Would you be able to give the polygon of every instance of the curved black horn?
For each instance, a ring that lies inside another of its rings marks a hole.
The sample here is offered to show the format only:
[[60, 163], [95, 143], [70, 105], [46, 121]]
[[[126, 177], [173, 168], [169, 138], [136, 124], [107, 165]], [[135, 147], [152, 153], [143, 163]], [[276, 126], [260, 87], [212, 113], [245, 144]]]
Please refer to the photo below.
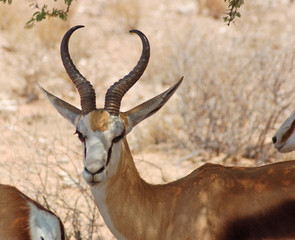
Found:
[[82, 114], [85, 115], [90, 112], [96, 109], [96, 98], [95, 91], [93, 87], [89, 81], [78, 71], [73, 62], [71, 58], [69, 53], [68, 46], [69, 40], [73, 32], [78, 29], [83, 27], [85, 26], [79, 25], [73, 27], [67, 31], [63, 38], [61, 43], [61, 47], [60, 51], [63, 64], [70, 78], [74, 84], [78, 91], [80, 96], [81, 106], [82, 110]]
[[119, 115], [119, 112], [122, 98], [126, 93], [139, 79], [143, 73], [147, 66], [149, 60], [150, 54], [150, 46], [148, 40], [145, 35], [141, 32], [137, 30], [131, 30], [130, 32], [132, 33], [136, 33], [141, 39], [143, 47], [142, 48], [142, 53], [140, 58], [138, 62], [132, 71], [122, 79], [112, 85], [108, 90], [105, 97], [105, 110], [107, 110], [111, 115], [115, 115], [115, 116]]

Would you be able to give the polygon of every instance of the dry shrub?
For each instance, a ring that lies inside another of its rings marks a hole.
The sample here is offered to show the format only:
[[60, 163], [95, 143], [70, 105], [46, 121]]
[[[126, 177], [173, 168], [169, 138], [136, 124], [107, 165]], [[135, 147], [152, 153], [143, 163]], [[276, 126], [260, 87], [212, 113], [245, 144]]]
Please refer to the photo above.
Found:
[[[204, 62], [202, 67], [184, 84], [184, 88], [182, 94], [182, 106], [180, 110], [184, 116], [185, 130], [188, 134], [188, 145], [194, 146], [198, 145], [216, 152], [220, 152], [227, 153], [228, 156], [244, 156], [250, 158], [258, 158], [264, 160], [268, 159], [272, 151], [263, 151], [270, 139], [269, 131], [273, 129], [279, 117], [284, 109], [290, 105], [290, 102], [285, 102], [285, 99], [292, 99], [293, 95], [292, 87], [286, 91], [288, 81], [292, 79], [293, 72], [291, 67], [294, 63], [294, 56], [293, 51], [286, 50], [282, 52], [275, 52], [267, 47], [252, 53], [250, 57], [240, 57], [236, 56], [236, 52], [231, 51], [214, 55], [215, 51], [213, 47], [213, 52], [199, 53], [208, 56], [214, 56], [214, 59]], [[203, 56], [199, 56], [200, 58], [196, 62], [201, 60]], [[222, 58], [225, 54], [228, 58]]]
[[[165, 117], [160, 118], [166, 123], [156, 126], [162, 128], [162, 132], [171, 132], [169, 141], [179, 142], [178, 146], [184, 146], [192, 151], [196, 149], [203, 149], [216, 154], [223, 153], [226, 159], [239, 159], [243, 157], [255, 159], [257, 164], [272, 161], [277, 155], [277, 151], [272, 147], [271, 138], [276, 128], [292, 109], [291, 103], [294, 98], [294, 88], [292, 84], [294, 75], [295, 40], [293, 36], [294, 27], [290, 24], [284, 25], [285, 18], [277, 16], [275, 8], [268, 12], [265, 6], [261, 6], [259, 12], [255, 11], [255, 19], [249, 11], [246, 20], [239, 22], [239, 28], [222, 26], [216, 27], [207, 23], [206, 30], [197, 23], [190, 21], [180, 21], [176, 24], [175, 29], [182, 29], [181, 34], [176, 30], [169, 28], [163, 35], [167, 41], [153, 52], [157, 62], [153, 67], [152, 79], [156, 79], [165, 86], [170, 85], [178, 79], [180, 74], [184, 74], [184, 82], [176, 93], [181, 98], [179, 105], [168, 103], [166, 107], [172, 109], [168, 116], [172, 118], [181, 113], [183, 124], [169, 124]], [[159, 137], [161, 130], [154, 131], [155, 141], [168, 141]], [[256, 18], [263, 19], [256, 24]], [[273, 23], [271, 28], [267, 27], [269, 23]], [[165, 124], [171, 128], [164, 128]], [[163, 111], [159, 113], [164, 117]]]
[[166, 79], [171, 79], [171, 75], [177, 76], [180, 72], [185, 74], [185, 80], [178, 92], [181, 98], [177, 111], [183, 116], [183, 124], [180, 129], [170, 128], [178, 132], [174, 136], [180, 136], [178, 140], [192, 150], [202, 148], [217, 153], [224, 153], [228, 157], [241, 157], [254, 158], [260, 162], [267, 162], [276, 152], [272, 147], [271, 138], [277, 123], [283, 112], [289, 107], [294, 96], [294, 86], [290, 85], [294, 75], [294, 38], [285, 42], [270, 41], [254, 29], [250, 31], [246, 27], [241, 31], [249, 31], [247, 36], [240, 32], [240, 37], [232, 36], [229, 31], [227, 35], [220, 33], [213, 34], [209, 37], [201, 33], [198, 29], [178, 37], [178, 46], [173, 45], [169, 51], [167, 47], [165, 52], [173, 55], [167, 58], [171, 67]]

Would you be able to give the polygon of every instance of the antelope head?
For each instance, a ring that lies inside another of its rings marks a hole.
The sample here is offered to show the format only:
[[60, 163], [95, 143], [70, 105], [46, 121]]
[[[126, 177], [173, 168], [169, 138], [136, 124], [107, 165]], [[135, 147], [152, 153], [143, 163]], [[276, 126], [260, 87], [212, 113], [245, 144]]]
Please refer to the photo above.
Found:
[[104, 108], [96, 108], [96, 96], [94, 88], [91, 84], [76, 68], [71, 59], [68, 48], [68, 42], [73, 32], [83, 26], [79, 25], [71, 28], [63, 37], [61, 45], [61, 56], [63, 64], [69, 76], [79, 93], [81, 101], [81, 110], [62, 100], [42, 88], [41, 88], [52, 104], [60, 114], [72, 123], [76, 129], [76, 133], [84, 146], [83, 163], [84, 165], [83, 176], [87, 183], [92, 186], [105, 180], [115, 174], [120, 158], [122, 142], [135, 125], [156, 112], [166, 103], [176, 90], [182, 81], [182, 78], [175, 84], [166, 91], [126, 112], [120, 112], [121, 100], [128, 90], [139, 80], [147, 66], [150, 55], [150, 48], [148, 40], [144, 34], [137, 30], [129, 31], [138, 35], [142, 42], [142, 53], [138, 62], [132, 71], [127, 75], [112, 85], [106, 92], [105, 99]]

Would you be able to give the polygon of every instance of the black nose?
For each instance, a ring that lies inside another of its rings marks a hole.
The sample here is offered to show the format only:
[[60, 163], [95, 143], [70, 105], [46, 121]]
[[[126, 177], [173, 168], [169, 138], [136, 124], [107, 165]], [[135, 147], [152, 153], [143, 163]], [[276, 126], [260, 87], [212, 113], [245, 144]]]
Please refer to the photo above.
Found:
[[85, 166], [84, 169], [88, 174], [93, 175], [95, 175], [93, 173], [89, 171]]
[[84, 168], [85, 171], [91, 175], [93, 175], [101, 173], [105, 170], [105, 167], [104, 166], [102, 167], [98, 170], [95, 172], [94, 173], [90, 171], [85, 167]]
[[272, 143], [273, 141], [274, 145], [277, 141], [277, 139], [275, 135], [272, 139]]

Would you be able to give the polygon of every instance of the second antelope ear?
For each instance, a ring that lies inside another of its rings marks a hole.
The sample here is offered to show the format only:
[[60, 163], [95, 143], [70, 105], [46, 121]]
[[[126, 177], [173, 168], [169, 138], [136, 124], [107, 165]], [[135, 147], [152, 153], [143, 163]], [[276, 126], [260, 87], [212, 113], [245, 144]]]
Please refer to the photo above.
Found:
[[77, 121], [79, 117], [82, 113], [83, 112], [79, 109], [66, 102], [50, 93], [44, 89], [40, 86], [39, 86], [43, 93], [44, 93], [51, 103], [57, 110], [62, 116], [68, 120], [76, 127]]
[[157, 112], [169, 99], [174, 93], [181, 83], [183, 79], [183, 76], [179, 81], [167, 90], [166, 91], [147, 101], [122, 114], [128, 119], [128, 125], [126, 130], [126, 134], [130, 132], [134, 126], [135, 126], [140, 122], [145, 119]]

